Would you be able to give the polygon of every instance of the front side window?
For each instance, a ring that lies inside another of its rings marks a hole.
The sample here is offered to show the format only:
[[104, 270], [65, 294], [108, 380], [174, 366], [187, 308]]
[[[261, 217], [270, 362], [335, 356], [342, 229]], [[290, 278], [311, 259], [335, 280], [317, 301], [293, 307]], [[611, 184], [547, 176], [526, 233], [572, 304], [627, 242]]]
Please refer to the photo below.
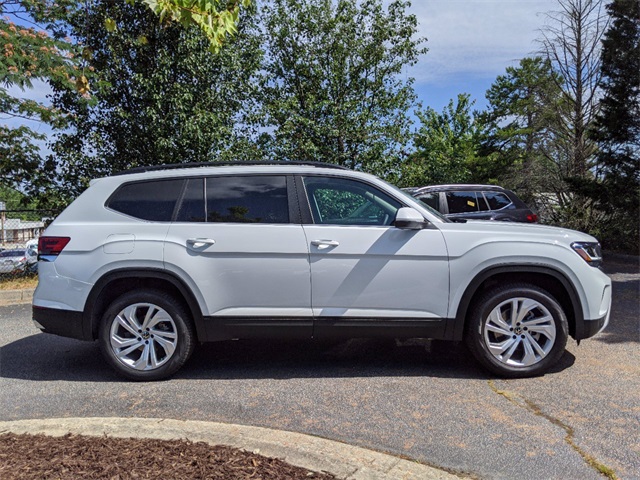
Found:
[[305, 177], [304, 182], [309, 204], [315, 224], [388, 226], [393, 223], [397, 211], [402, 205], [396, 200], [374, 187], [358, 181], [331, 177]]
[[128, 183], [120, 186], [107, 202], [107, 207], [118, 212], [143, 220], [165, 222], [170, 222], [178, 199], [182, 191], [184, 180], [180, 179], [170, 179]]
[[440, 203], [439, 199], [440, 195], [439, 192], [431, 192], [420, 195], [419, 199], [427, 205], [440, 212]]
[[289, 223], [289, 213], [286, 180], [285, 176], [224, 176], [206, 178], [206, 222], [249, 223]]

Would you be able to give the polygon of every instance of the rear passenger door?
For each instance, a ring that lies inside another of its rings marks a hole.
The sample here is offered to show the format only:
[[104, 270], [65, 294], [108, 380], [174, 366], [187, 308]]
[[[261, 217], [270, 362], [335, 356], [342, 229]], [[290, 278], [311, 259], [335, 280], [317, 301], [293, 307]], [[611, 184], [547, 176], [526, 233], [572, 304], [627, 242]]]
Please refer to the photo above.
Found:
[[189, 179], [179, 205], [175, 221], [170, 227], [165, 244], [165, 264], [167, 269], [174, 271], [191, 282], [191, 288], [200, 294], [199, 300], [204, 306], [209, 340], [223, 338], [265, 336], [270, 329], [279, 336], [311, 336], [312, 328], [308, 247], [300, 221], [297, 203], [291, 193], [293, 186], [292, 179], [285, 175], [225, 175]]

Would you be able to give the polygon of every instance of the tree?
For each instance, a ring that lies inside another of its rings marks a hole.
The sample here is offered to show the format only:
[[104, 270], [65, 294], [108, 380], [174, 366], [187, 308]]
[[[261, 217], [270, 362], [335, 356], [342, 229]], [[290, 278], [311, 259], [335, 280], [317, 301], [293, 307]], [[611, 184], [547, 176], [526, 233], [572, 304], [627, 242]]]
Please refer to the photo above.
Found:
[[553, 125], [560, 107], [562, 92], [559, 87], [560, 81], [558, 74], [554, 72], [549, 61], [540, 57], [521, 59], [517, 67], [508, 67], [505, 74], [498, 77], [486, 94], [489, 105], [487, 111], [482, 113], [481, 117], [485, 127], [482, 149], [482, 153], [489, 161], [482, 162], [477, 169], [476, 180], [482, 182], [494, 180], [518, 192], [523, 200], [531, 205], [536, 204], [539, 199], [535, 193], [555, 191], [554, 184], [558, 178], [562, 184], [562, 174], [555, 169], [555, 163], [546, 161], [549, 156], [548, 145], [553, 142]]
[[383, 175], [393, 168], [404, 145], [408, 142], [410, 121], [408, 113], [415, 100], [411, 79], [405, 80], [402, 74], [405, 68], [415, 64], [425, 49], [421, 47], [423, 39], [414, 39], [417, 29], [417, 19], [407, 13], [408, 1], [392, 1], [385, 12], [381, 0], [275, 0], [264, 7], [264, 46], [269, 53], [264, 66], [264, 96], [267, 125], [273, 129], [271, 137], [274, 158], [281, 159], [330, 162]]
[[455, 103], [452, 99], [441, 114], [429, 107], [425, 110], [420, 110], [415, 113], [421, 121], [420, 126], [413, 138], [415, 149], [403, 167], [402, 174], [399, 182], [404, 186], [420, 186], [429, 184], [450, 183], [463, 183], [469, 181], [471, 177], [471, 171], [477, 160], [479, 143], [477, 136], [478, 132], [477, 124], [471, 109], [473, 104], [468, 94], [460, 94]]
[[[245, 19], [237, 36], [223, 46], [218, 55], [210, 55], [207, 40], [193, 27], [184, 29], [177, 25], [161, 26], [151, 12], [141, 5], [102, 1], [95, 3], [89, 11], [79, 11], [68, 19], [69, 34], [82, 42], [84, 64], [91, 87], [83, 99], [66, 86], [56, 84], [53, 105], [69, 114], [72, 128], [57, 135], [53, 148], [55, 156], [49, 159], [60, 173], [65, 192], [73, 196], [83, 190], [90, 179], [135, 166], [171, 163], [253, 158], [257, 148], [248, 140], [254, 121], [250, 116], [253, 106], [253, 77], [259, 66], [260, 52], [256, 36], [251, 33], [251, 18]], [[120, 27], [113, 32], [100, 28], [105, 18], [111, 18]]]
[[33, 26], [24, 26], [34, 21], [46, 23], [51, 23], [64, 11], [69, 2], [62, 1], [56, 3], [43, 0], [1, 0], [0, 5], [0, 54], [2, 58], [0, 65], [0, 114], [6, 122], [0, 125], [0, 184], [17, 188], [24, 188], [31, 182], [41, 163], [38, 142], [44, 141], [44, 136], [31, 126], [44, 121], [58, 126], [65, 120], [58, 111], [42, 103], [23, 98], [16, 90], [23, 91], [32, 87], [34, 81], [44, 81], [54, 79], [61, 84], [70, 84], [75, 81], [76, 69], [72, 46], [67, 42], [52, 37], [49, 33]]
[[[150, 9], [160, 17], [161, 21], [167, 18], [181, 24], [186, 28], [195, 25], [205, 34], [210, 43], [211, 52], [218, 53], [227, 35], [232, 35], [236, 33], [241, 7], [247, 9], [252, 4], [251, 0], [142, 0]], [[109, 30], [116, 29], [116, 23], [112, 18], [108, 18], [106, 24]], [[128, 0], [132, 5], [136, 0]]]
[[612, 22], [603, 39], [601, 78], [600, 85], [602, 89], [601, 109], [596, 118], [591, 138], [599, 145], [598, 160], [600, 169], [598, 178], [584, 185], [584, 191], [596, 200], [599, 208], [608, 214], [602, 225], [601, 241], [610, 248], [624, 249], [637, 253], [639, 248], [640, 214], [640, 3], [633, 0], [615, 0], [607, 6]]
[[599, 107], [598, 98], [598, 85], [600, 81], [600, 44], [607, 22], [602, 0], [559, 0], [560, 11], [548, 14], [549, 23], [542, 32], [542, 53], [550, 62], [557, 74], [557, 85], [562, 91], [563, 101], [557, 104], [553, 147], [548, 149], [550, 161], [555, 162], [556, 170], [562, 174], [566, 183], [555, 192], [558, 206], [555, 211], [554, 221], [583, 230], [588, 230], [597, 224], [596, 211], [585, 196], [575, 192], [575, 184], [594, 176], [596, 146], [587, 134], [593, 123]]

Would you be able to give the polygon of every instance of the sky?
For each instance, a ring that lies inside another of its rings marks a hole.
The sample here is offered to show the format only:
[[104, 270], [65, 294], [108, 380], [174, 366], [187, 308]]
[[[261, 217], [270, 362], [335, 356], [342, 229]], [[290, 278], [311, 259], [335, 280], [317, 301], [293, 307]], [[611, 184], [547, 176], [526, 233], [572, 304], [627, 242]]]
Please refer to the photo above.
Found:
[[440, 111], [449, 101], [460, 93], [469, 93], [479, 109], [486, 106], [485, 94], [498, 75], [504, 74], [507, 67], [517, 65], [520, 59], [534, 54], [538, 48], [536, 41], [540, 36], [539, 32], [546, 22], [546, 13], [559, 9], [557, 0], [413, 0], [410, 12], [418, 17], [420, 36], [427, 38], [426, 46], [429, 50], [414, 67], [408, 71], [408, 75], [416, 79], [415, 90], [422, 104]]
[[[540, 37], [539, 31], [546, 21], [545, 13], [558, 9], [557, 0], [413, 0], [409, 12], [416, 15], [419, 23], [419, 36], [427, 38], [426, 46], [429, 50], [416, 65], [407, 70], [406, 77], [415, 79], [414, 85], [418, 99], [424, 107], [431, 107], [439, 111], [460, 93], [468, 93], [476, 102], [474, 108], [482, 109], [486, 106], [485, 93], [498, 76], [504, 73], [507, 67], [517, 65], [521, 58], [534, 54], [537, 48], [536, 39]], [[45, 98], [49, 90], [46, 84], [36, 81], [33, 89], [24, 93], [27, 97], [40, 100]], [[50, 130], [47, 126], [29, 122], [30, 127], [47, 134]], [[0, 119], [14, 126], [22, 121]], [[11, 88], [10, 94], [22, 95], [17, 89]]]

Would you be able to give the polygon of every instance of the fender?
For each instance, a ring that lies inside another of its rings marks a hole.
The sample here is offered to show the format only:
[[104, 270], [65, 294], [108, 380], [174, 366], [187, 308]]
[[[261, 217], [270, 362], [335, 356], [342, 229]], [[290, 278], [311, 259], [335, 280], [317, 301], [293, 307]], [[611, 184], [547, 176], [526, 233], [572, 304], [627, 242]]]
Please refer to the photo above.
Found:
[[197, 336], [201, 339], [206, 338], [205, 328], [203, 322], [203, 316], [198, 303], [193, 293], [187, 285], [179, 277], [172, 273], [165, 270], [154, 268], [138, 268], [134, 269], [127, 268], [123, 269], [116, 269], [105, 274], [96, 282], [86, 300], [84, 309], [83, 320], [83, 336], [88, 340], [93, 340], [97, 338], [97, 331], [100, 318], [98, 315], [98, 299], [107, 285], [114, 281], [125, 279], [131, 280], [132, 282], [138, 279], [154, 279], [168, 282], [176, 288], [185, 301], [192, 316], [196, 330]]
[[565, 276], [563, 272], [552, 266], [536, 264], [503, 264], [489, 267], [477, 274], [475, 278], [470, 282], [465, 291], [457, 308], [454, 325], [453, 340], [462, 340], [464, 332], [466, 318], [469, 306], [477, 291], [484, 281], [498, 274], [511, 273], [513, 274], [532, 273], [545, 275], [553, 277], [561, 283], [567, 292], [574, 312], [575, 322], [575, 338], [582, 338], [584, 326], [583, 320], [584, 316], [582, 306], [576, 289], [572, 282]]

